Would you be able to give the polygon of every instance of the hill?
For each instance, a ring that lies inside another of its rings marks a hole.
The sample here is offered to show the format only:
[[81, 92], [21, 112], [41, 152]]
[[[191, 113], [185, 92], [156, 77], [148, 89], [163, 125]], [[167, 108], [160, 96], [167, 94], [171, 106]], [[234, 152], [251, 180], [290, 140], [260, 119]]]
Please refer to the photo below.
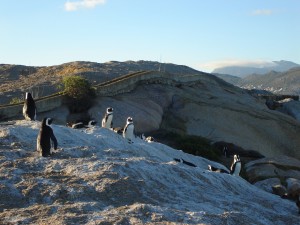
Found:
[[292, 68], [299, 67], [300, 65], [293, 62], [281, 60], [282, 61], [274, 61], [270, 63], [261, 65], [256, 67], [254, 66], [233, 66], [223, 67], [215, 69], [212, 73], [221, 74], [227, 74], [239, 77], [244, 77], [253, 74], [264, 74], [268, 73], [272, 71], [280, 72], [284, 72]]
[[119, 76], [145, 70], [162, 71], [168, 72], [174, 74], [195, 74], [202, 73], [186, 66], [172, 64], [147, 61], [130, 61], [120, 62], [114, 61], [103, 63], [100, 63], [79, 61], [77, 62], [71, 62], [55, 66], [43, 67], [33, 67], [18, 65], [14, 65], [0, 64], [0, 104], [7, 104], [14, 98], [23, 99], [24, 92], [28, 91], [32, 93], [34, 98], [36, 98], [52, 94], [58, 91], [58, 87], [61, 83], [63, 77], [70, 75], [79, 75], [85, 77], [94, 85], [107, 81]]
[[[9, 125], [1, 125], [0, 166], [1, 184], [0, 201], [0, 208], [1, 224], [156, 224], [256, 224], [260, 225], [277, 224], [296, 224], [300, 221], [295, 203], [271, 194], [257, 188], [239, 177], [211, 172], [207, 170], [208, 163], [222, 168], [222, 165], [203, 158], [194, 156], [178, 151], [159, 143], [147, 143], [137, 138], [132, 145], [120, 136], [109, 130], [96, 127], [85, 130], [74, 130], [63, 126], [53, 125], [54, 132], [58, 140], [60, 149], [53, 157], [47, 158], [40, 157], [35, 150], [35, 142], [40, 124], [40, 122], [15, 121]], [[198, 166], [192, 167], [173, 161], [174, 157], [184, 159]]]

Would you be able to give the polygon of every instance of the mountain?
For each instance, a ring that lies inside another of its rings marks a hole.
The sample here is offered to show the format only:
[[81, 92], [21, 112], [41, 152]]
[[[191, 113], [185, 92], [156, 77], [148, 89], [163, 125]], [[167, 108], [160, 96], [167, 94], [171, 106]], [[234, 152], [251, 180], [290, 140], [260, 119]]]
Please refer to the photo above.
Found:
[[264, 64], [261, 65], [256, 67], [252, 66], [233, 66], [223, 67], [215, 69], [212, 73], [215, 74], [227, 74], [239, 77], [244, 77], [248, 75], [255, 74], [264, 74], [268, 73], [272, 71], [281, 72], [283, 72], [295, 67], [299, 67], [300, 65], [293, 62], [281, 60], [282, 61], [273, 61], [270, 65], [270, 63], [264, 65]]
[[249, 75], [243, 78], [239, 78], [231, 75], [215, 74], [214, 75], [232, 84], [240, 87], [246, 89], [252, 89], [266, 91], [274, 94], [291, 95], [300, 95], [300, 67], [296, 67], [284, 72], [278, 72], [272, 71], [268, 73], [262, 75], [256, 74]]
[[[53, 157], [44, 158], [39, 156], [35, 150], [35, 142], [41, 122], [30, 122], [24, 121], [13, 121], [6, 125], [1, 124], [0, 137], [0, 177], [0, 208], [1, 224], [175, 224], [256, 224], [260, 225], [279, 224], [299, 224], [299, 216], [295, 203], [264, 191], [249, 183], [242, 178], [231, 175], [211, 172], [206, 169], [208, 165], [224, 168], [224, 166], [212, 161], [178, 151], [159, 143], [147, 143], [139, 139], [135, 139], [133, 144], [129, 144], [124, 138], [109, 130], [98, 127], [80, 130], [74, 130], [65, 126], [53, 124], [52, 126], [60, 147]], [[176, 162], [173, 158], [181, 158], [198, 166], [194, 167]]]

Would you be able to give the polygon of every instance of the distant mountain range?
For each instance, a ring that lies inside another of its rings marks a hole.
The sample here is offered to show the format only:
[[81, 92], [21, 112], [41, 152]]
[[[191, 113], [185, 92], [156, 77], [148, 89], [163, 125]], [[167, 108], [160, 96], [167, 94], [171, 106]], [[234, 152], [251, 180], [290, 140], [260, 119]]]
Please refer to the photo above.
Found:
[[253, 66], [233, 66], [223, 67], [215, 69], [212, 73], [215, 74], [223, 74], [235, 76], [240, 77], [244, 77], [253, 74], [265, 74], [271, 72], [271, 71], [282, 72], [288, 71], [289, 69], [297, 67], [300, 67], [300, 65], [296, 63], [288, 61], [280, 60], [282, 61], [274, 61], [271, 63], [255, 67]]
[[213, 74], [220, 78], [236, 86], [247, 89], [252, 89], [263, 90], [271, 92], [277, 94], [287, 94], [300, 95], [300, 67], [296, 67], [284, 72], [278, 72], [272, 71], [262, 75], [255, 74], [249, 75], [243, 78], [238, 77], [230, 75], [218, 74]]

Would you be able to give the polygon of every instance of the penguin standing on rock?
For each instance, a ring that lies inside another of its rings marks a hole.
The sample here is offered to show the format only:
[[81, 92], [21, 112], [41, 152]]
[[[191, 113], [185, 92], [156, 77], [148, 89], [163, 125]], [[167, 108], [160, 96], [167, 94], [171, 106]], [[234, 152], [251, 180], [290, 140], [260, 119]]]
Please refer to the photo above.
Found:
[[214, 167], [210, 165], [208, 165], [208, 169], [211, 171], [215, 172], [224, 173], [230, 174], [235, 176], [239, 176], [241, 169], [241, 162], [239, 156], [240, 155], [234, 155], [234, 159], [231, 166], [230, 171], [229, 173], [227, 170]]
[[127, 122], [124, 128], [123, 133], [123, 137], [129, 140], [129, 143], [132, 143], [132, 139], [135, 137], [134, 132], [134, 128], [133, 119], [130, 117], [128, 117], [127, 120]]
[[51, 143], [53, 146], [54, 150], [56, 150], [58, 145], [57, 140], [55, 136], [51, 127], [52, 121], [54, 121], [50, 118], [44, 118], [42, 122], [41, 126], [37, 139], [37, 151], [42, 153], [43, 158], [44, 157], [48, 157], [52, 155], [51, 148]]
[[230, 169], [230, 174], [237, 176], [239, 176], [241, 169], [241, 161], [239, 155], [234, 155], [234, 159]]
[[35, 102], [32, 97], [31, 93], [27, 92], [26, 92], [24, 104], [23, 109], [23, 116], [24, 116], [26, 120], [30, 120], [32, 121], [36, 120], [36, 107]]
[[112, 123], [113, 117], [113, 109], [114, 108], [111, 107], [107, 108], [106, 112], [102, 120], [102, 127], [105, 128], [110, 128], [108, 129], [112, 128], [113, 122]]

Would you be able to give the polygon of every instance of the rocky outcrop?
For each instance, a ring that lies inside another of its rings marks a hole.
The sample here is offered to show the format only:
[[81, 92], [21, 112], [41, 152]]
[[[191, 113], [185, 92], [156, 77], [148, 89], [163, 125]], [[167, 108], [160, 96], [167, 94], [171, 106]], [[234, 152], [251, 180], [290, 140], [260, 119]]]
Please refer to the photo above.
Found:
[[277, 110], [284, 113], [285, 113], [291, 116], [296, 119], [296, 120], [300, 122], [300, 102], [292, 99], [285, 99], [285, 100], [280, 102], [280, 104], [283, 106]]
[[296, 159], [285, 156], [279, 156], [281, 157], [269, 158], [265, 158], [249, 162], [245, 166], [246, 175], [249, 181], [262, 189], [267, 191], [282, 196], [280, 197], [287, 196], [288, 198], [295, 199], [300, 193], [300, 161]]

